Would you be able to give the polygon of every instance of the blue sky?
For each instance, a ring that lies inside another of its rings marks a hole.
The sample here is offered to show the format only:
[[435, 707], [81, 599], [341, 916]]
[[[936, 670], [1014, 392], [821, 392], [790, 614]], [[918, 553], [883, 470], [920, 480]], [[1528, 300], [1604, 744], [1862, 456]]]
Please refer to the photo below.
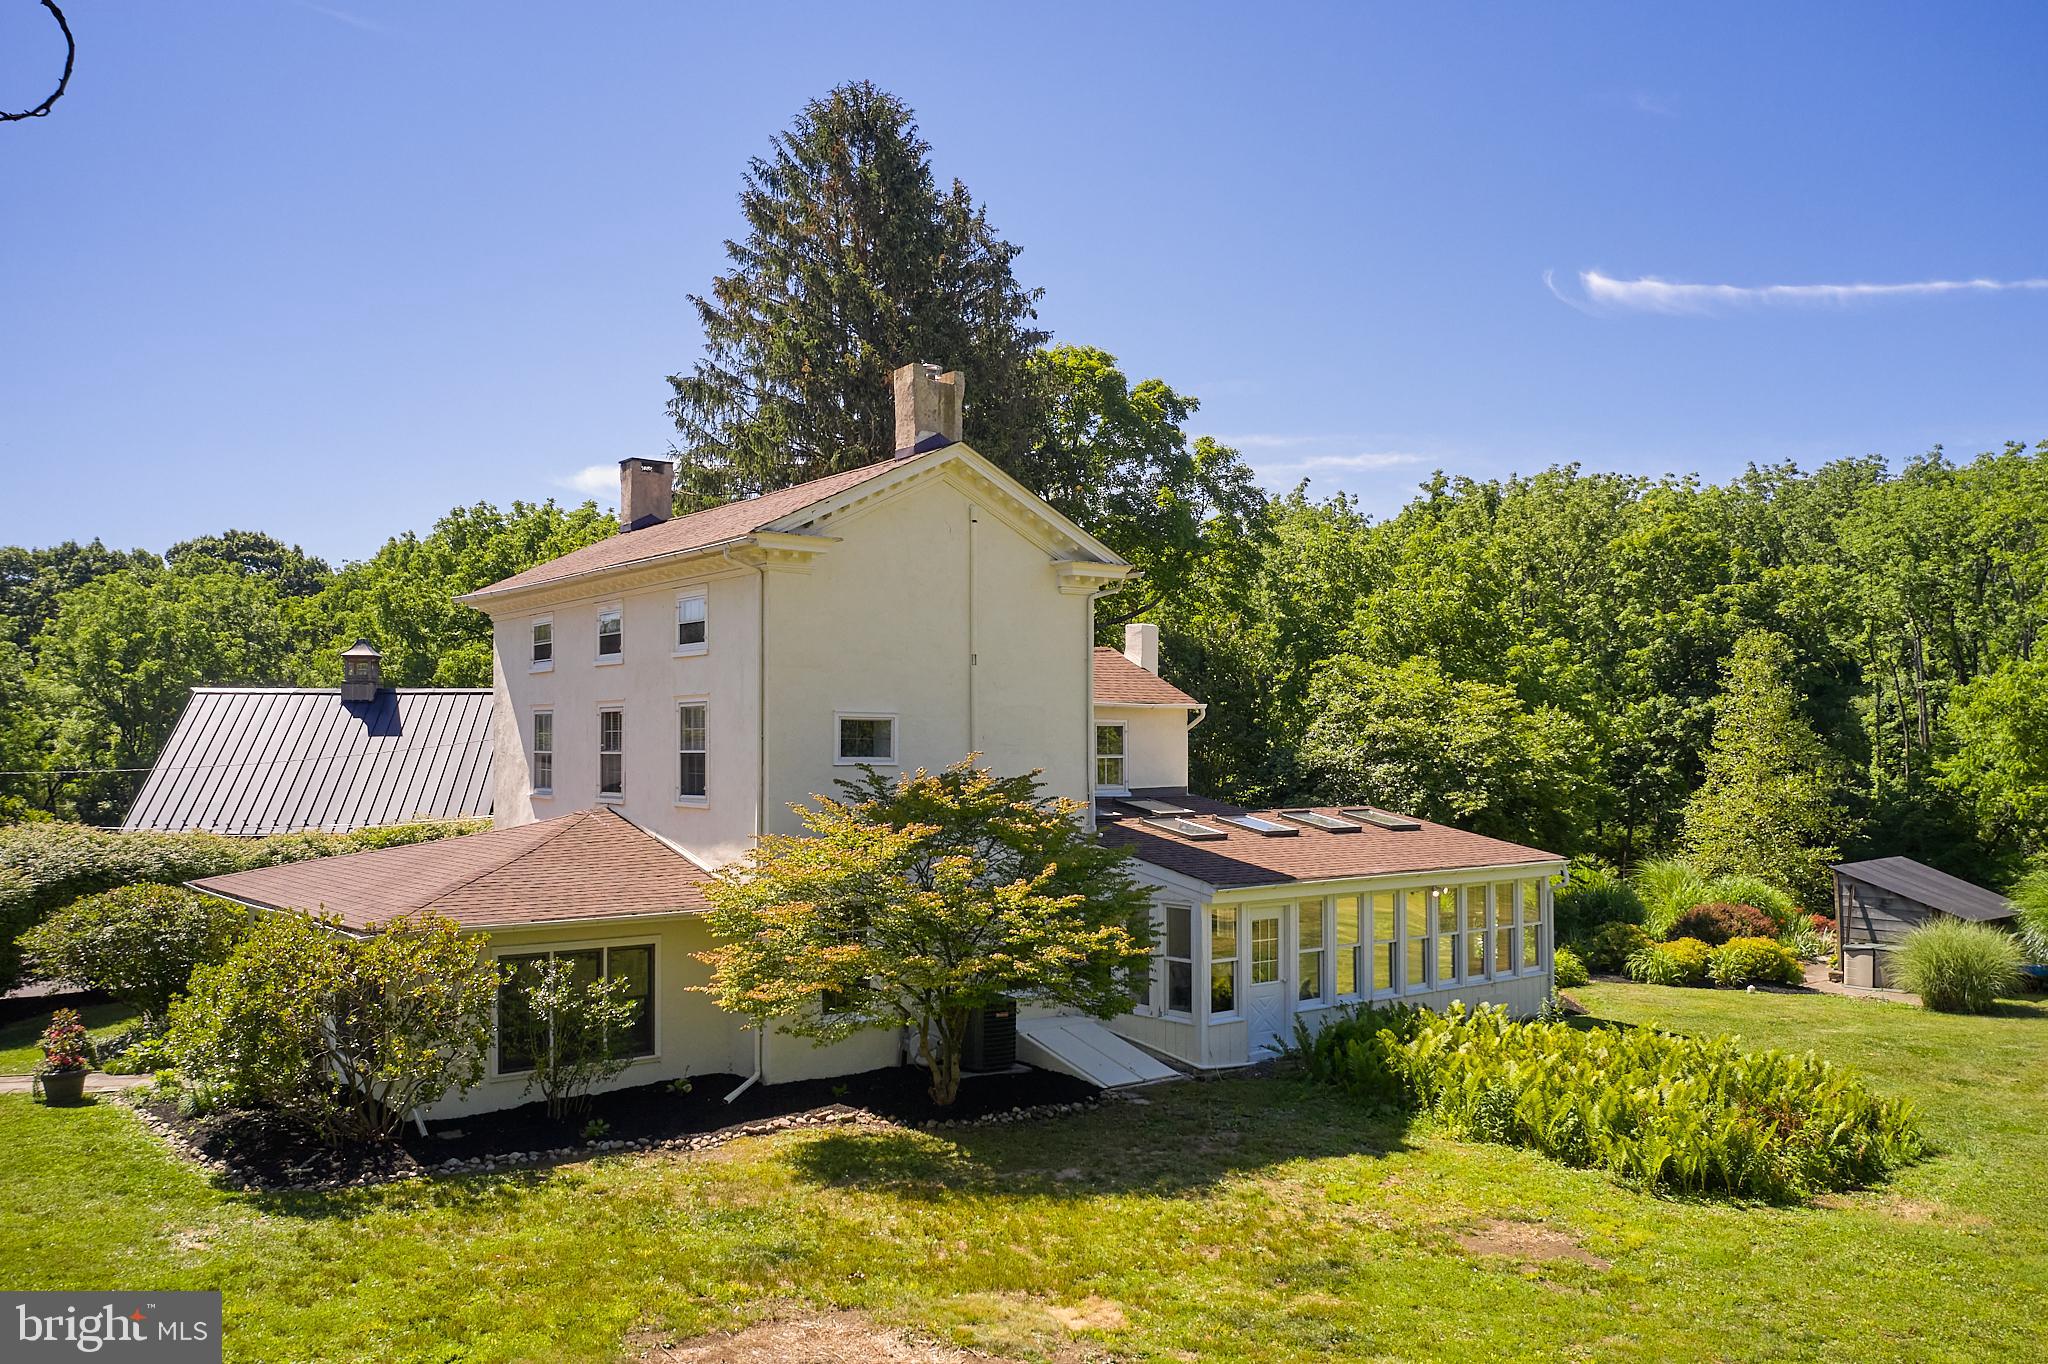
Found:
[[[916, 107], [940, 174], [964, 178], [1011, 241], [1058, 337], [1098, 345], [1203, 400], [1197, 428], [1239, 443], [1271, 486], [1353, 491], [1386, 512], [1434, 468], [1486, 478], [1574, 459], [1596, 468], [1727, 476], [1749, 461], [1979, 449], [2048, 433], [2048, 109], [2040, 73], [2048, 6], [1752, 6], [998, 6], [846, 7], [69, 0], [81, 51], [71, 90], [48, 119], [0, 125], [0, 543], [89, 538], [154, 548], [226, 526], [265, 529], [340, 562], [466, 501], [566, 496], [578, 471], [666, 447], [665, 375], [689, 366], [700, 340], [685, 298], [719, 269], [742, 167], [806, 100], [844, 79], [872, 78]], [[0, 0], [0, 107], [39, 100], [60, 54], [32, 0]], [[1872, 294], [1766, 292], [1774, 286], [1922, 285], [1943, 281], [1993, 284]], [[1672, 292], [1644, 279], [1729, 289]]]

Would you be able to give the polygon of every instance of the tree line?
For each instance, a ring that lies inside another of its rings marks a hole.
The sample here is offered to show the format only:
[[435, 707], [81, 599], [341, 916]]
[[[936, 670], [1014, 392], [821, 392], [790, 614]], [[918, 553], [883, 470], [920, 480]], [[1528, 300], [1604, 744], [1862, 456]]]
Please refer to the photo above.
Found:
[[[1437, 473], [1396, 516], [1375, 520], [1348, 497], [1265, 496], [1239, 453], [1192, 430], [1200, 401], [1158, 377], [1134, 379], [1106, 348], [1054, 341], [1036, 322], [1041, 291], [1018, 282], [1018, 252], [959, 181], [940, 186], [911, 110], [887, 92], [856, 82], [811, 103], [746, 171], [726, 267], [694, 301], [706, 339], [701, 360], [671, 379], [678, 509], [686, 511], [891, 456], [890, 372], [918, 360], [965, 371], [967, 441], [1144, 570], [1142, 585], [1104, 600], [1104, 639], [1139, 615], [1161, 623], [1165, 671], [1211, 708], [1191, 740], [1196, 785], [1237, 801], [1366, 800], [1623, 867], [1670, 850], [1814, 892], [1828, 857], [1901, 852], [1998, 885], [2048, 847], [2048, 665], [2034, 655], [2048, 570], [2048, 443], [1955, 460], [1938, 449], [1895, 466], [1874, 455], [1810, 470], [1766, 464], [1723, 483], [1591, 472], [1572, 464], [1487, 483]], [[0, 766], [0, 817], [117, 818], [138, 777], [66, 770], [147, 766], [194, 683], [332, 684], [339, 647], [370, 637], [395, 685], [488, 685], [489, 622], [451, 597], [616, 530], [596, 506], [468, 506], [337, 571], [266, 535], [231, 531], [154, 554], [77, 545], [0, 551]]]

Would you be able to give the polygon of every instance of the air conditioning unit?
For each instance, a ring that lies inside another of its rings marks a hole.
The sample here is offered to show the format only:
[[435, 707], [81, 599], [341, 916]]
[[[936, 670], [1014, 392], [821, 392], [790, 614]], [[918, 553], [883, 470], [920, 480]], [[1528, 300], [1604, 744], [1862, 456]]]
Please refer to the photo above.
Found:
[[1016, 1006], [1013, 1000], [1001, 999], [984, 1008], [971, 1020], [963, 1050], [962, 1065], [964, 1070], [984, 1072], [1007, 1070], [1015, 1065], [1017, 1057], [1017, 1029]]

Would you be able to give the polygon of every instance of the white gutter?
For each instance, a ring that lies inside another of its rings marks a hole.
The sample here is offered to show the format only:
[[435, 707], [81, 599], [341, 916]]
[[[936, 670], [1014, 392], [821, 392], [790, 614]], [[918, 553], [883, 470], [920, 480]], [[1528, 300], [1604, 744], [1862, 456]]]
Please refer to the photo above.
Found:
[[766, 1020], [765, 1016], [757, 1019], [755, 1026], [756, 1037], [755, 1058], [752, 1072], [735, 1088], [724, 1097], [724, 1102], [730, 1104], [748, 1089], [761, 1080], [763, 1075]]

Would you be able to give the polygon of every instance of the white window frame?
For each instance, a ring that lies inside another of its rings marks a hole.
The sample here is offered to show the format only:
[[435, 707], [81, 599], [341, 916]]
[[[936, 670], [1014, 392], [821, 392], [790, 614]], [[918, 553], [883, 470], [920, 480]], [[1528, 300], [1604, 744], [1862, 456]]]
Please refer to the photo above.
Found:
[[[621, 664], [624, 660], [623, 643], [623, 609], [619, 604], [599, 608], [595, 619], [594, 656], [595, 665], [608, 666]], [[615, 620], [618, 624], [616, 635], [619, 641], [618, 652], [608, 655], [603, 652], [604, 625], [607, 620]]]
[[[540, 707], [532, 710], [529, 728], [530, 756], [529, 764], [530, 796], [539, 799], [551, 799], [554, 794], [554, 770], [556, 753], [554, 715], [553, 707]], [[544, 784], [537, 780], [541, 757], [547, 758], [548, 781]], [[548, 743], [544, 750], [540, 744], [540, 723], [544, 716], [547, 723]]]
[[[680, 696], [675, 699], [677, 730], [677, 757], [675, 803], [679, 806], [697, 808], [709, 805], [710, 776], [709, 765], [709, 713], [708, 698], [701, 696]], [[695, 794], [682, 791], [681, 758], [686, 752], [694, 752], [703, 758], [703, 792]], [[701, 727], [702, 747], [693, 751], [683, 748], [683, 711], [692, 707], [703, 711], [703, 723]]]
[[[1333, 1001], [1332, 959], [1333, 937], [1330, 908], [1339, 896], [1299, 901], [1296, 908], [1293, 958], [1294, 970], [1292, 1011], [1327, 1008]], [[1305, 947], [1302, 927], [1312, 920], [1319, 931], [1319, 946]], [[1307, 957], [1314, 954], [1314, 994], [1305, 996], [1300, 992], [1309, 979]]]
[[[835, 711], [833, 723], [834, 766], [859, 766], [898, 767], [902, 745], [899, 719], [897, 713], [874, 711]], [[843, 722], [847, 720], [868, 721], [887, 721], [889, 725], [890, 751], [888, 758], [849, 756], [843, 751]]]
[[[1129, 777], [1129, 727], [1126, 721], [1097, 721], [1094, 726], [1094, 753], [1095, 791], [1111, 795], [1126, 795], [1130, 794]], [[1113, 757], [1124, 779], [1115, 783], [1101, 781], [1101, 768], [1106, 756]], [[1102, 751], [1102, 738], [1104, 730], [1116, 730], [1119, 736], [1119, 753], [1105, 756]]]
[[[529, 627], [529, 671], [535, 673], [552, 671], [554, 667], [553, 619], [551, 615], [533, 618]], [[550, 655], [544, 659], [538, 657], [536, 651], [542, 646], [537, 633], [546, 628], [549, 637], [546, 643]]]
[[[1197, 984], [1196, 963], [1198, 935], [1202, 917], [1199, 907], [1193, 903], [1171, 902], [1162, 907], [1159, 925], [1157, 994], [1155, 1011], [1162, 1017], [1186, 1020], [1194, 1019], [1197, 1006]], [[1184, 955], [1176, 956], [1171, 953], [1170, 918], [1177, 912], [1185, 917], [1187, 933]], [[1172, 995], [1173, 967], [1181, 963], [1187, 970], [1188, 996], [1185, 1008], [1174, 1007]]]
[[[1489, 932], [1490, 974], [1494, 979], [1510, 978], [1516, 974], [1521, 948], [1515, 886], [1513, 882], [1496, 880], [1488, 883], [1488, 897], [1492, 910]], [[1507, 935], [1509, 951], [1504, 961], [1499, 950], [1503, 933]], [[1501, 889], [1506, 888], [1506, 903], [1502, 904]]]
[[[625, 709], [622, 703], [599, 704], [597, 711], [597, 800], [606, 803], [617, 803], [624, 801], [626, 785], [624, 760], [626, 752], [624, 730]], [[617, 791], [605, 791], [604, 786], [604, 761], [608, 753], [603, 747], [604, 719], [606, 715], [618, 715], [619, 745], [616, 755], [619, 762], [619, 784]]]
[[[674, 657], [702, 656], [708, 652], [709, 637], [708, 618], [708, 594], [703, 588], [682, 593], [677, 598], [676, 609], [675, 636], [672, 640]], [[683, 616], [685, 603], [696, 602], [700, 609], [698, 623], [702, 625], [704, 638], [694, 643], [683, 643], [680, 637], [684, 621]]]
[[[1376, 999], [1394, 998], [1403, 990], [1397, 976], [1405, 969], [1405, 947], [1403, 941], [1405, 918], [1404, 892], [1397, 888], [1379, 887], [1361, 893], [1362, 941], [1369, 967], [1370, 997]], [[1394, 932], [1391, 938], [1379, 939], [1374, 936], [1377, 925], [1375, 897], [1386, 894], [1390, 900]], [[1382, 960], [1382, 948], [1390, 949]]]
[[[661, 951], [658, 939], [651, 937], [581, 940], [536, 946], [510, 944], [490, 951], [493, 964], [498, 965], [503, 959], [561, 955], [596, 950], [603, 954], [605, 978], [609, 978], [609, 957], [612, 949], [647, 948], [653, 980], [647, 998], [652, 1020], [652, 1049], [647, 1053], [627, 1058], [628, 1067], [660, 1061], [662, 1054], [662, 1036], [659, 995], [662, 980]], [[509, 1072], [500, 1069], [499, 1045], [500, 1033], [499, 1007], [500, 997], [494, 994], [493, 1003], [489, 1080], [520, 1080], [532, 1073], [531, 1068]]]
[[[1205, 1016], [1208, 1021], [1235, 1021], [1244, 1016], [1241, 1002], [1245, 995], [1246, 923], [1248, 915], [1244, 905], [1211, 905], [1197, 921], [1207, 929], [1202, 939], [1205, 968], [1199, 978]], [[1226, 959], [1230, 967], [1232, 1008], [1221, 1011], [1214, 1009], [1214, 968], [1221, 963], [1215, 954], [1215, 918], [1224, 912], [1233, 916], [1232, 955]]]

